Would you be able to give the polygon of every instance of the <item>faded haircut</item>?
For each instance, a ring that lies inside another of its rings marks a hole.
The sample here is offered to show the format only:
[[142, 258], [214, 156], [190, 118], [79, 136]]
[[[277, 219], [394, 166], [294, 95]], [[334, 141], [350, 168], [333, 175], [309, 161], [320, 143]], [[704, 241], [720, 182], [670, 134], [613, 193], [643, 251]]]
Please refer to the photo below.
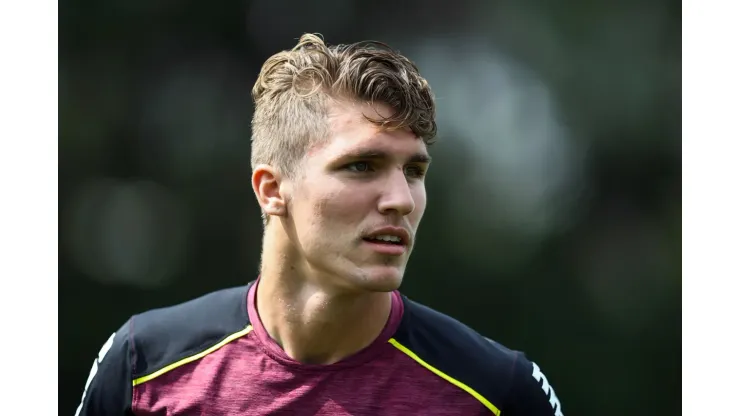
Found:
[[282, 174], [290, 177], [294, 176], [301, 161], [311, 146], [329, 137], [329, 100], [336, 100], [387, 105], [393, 113], [389, 117], [365, 118], [384, 129], [409, 129], [427, 145], [434, 141], [437, 131], [433, 94], [428, 83], [420, 74], [416, 65], [407, 58], [383, 43], [375, 41], [364, 41], [347, 45], [327, 46], [319, 35], [304, 34], [293, 49], [280, 52], [267, 59], [252, 90], [255, 107], [252, 124], [251, 167], [266, 164], [273, 166]]

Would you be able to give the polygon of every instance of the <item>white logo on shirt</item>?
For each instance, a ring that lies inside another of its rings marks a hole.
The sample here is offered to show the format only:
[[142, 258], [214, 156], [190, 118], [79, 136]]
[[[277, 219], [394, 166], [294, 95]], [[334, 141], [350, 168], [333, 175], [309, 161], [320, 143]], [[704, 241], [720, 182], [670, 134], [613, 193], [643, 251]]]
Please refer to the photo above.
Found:
[[538, 382], [542, 382], [542, 389], [549, 398], [549, 402], [555, 412], [555, 416], [563, 416], [561, 409], [561, 405], [556, 395], [554, 390], [543, 373], [541, 371], [539, 367], [532, 361], [533, 371], [532, 375]]
[[85, 386], [82, 397], [81, 402], [76, 411], [75, 416], [79, 416], [83, 406], [86, 394], [88, 388], [98, 371], [98, 366], [102, 361], [112, 346], [114, 341], [115, 333], [113, 333], [99, 351], [98, 356], [94, 361], [90, 372], [87, 380]]

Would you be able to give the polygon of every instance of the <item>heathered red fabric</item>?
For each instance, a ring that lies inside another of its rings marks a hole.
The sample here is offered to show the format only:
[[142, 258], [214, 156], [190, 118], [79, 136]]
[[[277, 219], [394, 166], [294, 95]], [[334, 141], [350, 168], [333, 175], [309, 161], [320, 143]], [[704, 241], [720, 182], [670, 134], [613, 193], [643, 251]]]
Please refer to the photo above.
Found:
[[403, 303], [398, 292], [394, 292], [391, 314], [384, 330], [374, 343], [353, 356], [332, 365], [305, 365], [292, 360], [269, 336], [262, 325], [255, 307], [256, 283], [248, 293], [248, 311], [253, 330], [246, 335], [195, 361], [179, 367], [149, 381], [134, 387], [132, 408], [136, 415], [346, 415], [424, 415], [428, 416], [455, 415], [491, 415], [490, 411], [473, 396], [430, 371], [388, 342], [397, 329], [403, 313]]

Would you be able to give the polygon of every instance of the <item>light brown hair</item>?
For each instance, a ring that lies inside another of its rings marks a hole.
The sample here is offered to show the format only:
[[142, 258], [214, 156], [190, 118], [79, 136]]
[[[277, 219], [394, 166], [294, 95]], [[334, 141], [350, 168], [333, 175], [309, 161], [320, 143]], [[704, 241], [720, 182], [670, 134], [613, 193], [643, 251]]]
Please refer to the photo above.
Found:
[[280, 52], [267, 59], [252, 90], [255, 109], [252, 121], [252, 139], [251, 162], [252, 169], [261, 164], [269, 164], [288, 177], [293, 175], [310, 146], [329, 137], [328, 103], [329, 99], [385, 104], [394, 113], [386, 118], [367, 119], [384, 128], [393, 129], [408, 128], [429, 146], [436, 137], [435, 106], [431, 88], [412, 61], [382, 42], [365, 41], [347, 45], [327, 46], [319, 35], [304, 34], [293, 49]]

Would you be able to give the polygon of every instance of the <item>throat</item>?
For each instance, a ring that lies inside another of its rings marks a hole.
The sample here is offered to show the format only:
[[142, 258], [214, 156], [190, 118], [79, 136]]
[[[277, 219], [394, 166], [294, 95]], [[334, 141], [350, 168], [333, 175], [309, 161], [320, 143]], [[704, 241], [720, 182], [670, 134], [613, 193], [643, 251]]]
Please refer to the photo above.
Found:
[[[297, 296], [262, 297], [269, 294], [260, 287], [256, 295], [259, 305], [259, 315], [266, 332], [291, 359], [306, 364], [333, 364], [362, 350], [374, 342], [382, 332], [390, 315], [392, 300], [392, 293], [365, 293], [360, 295], [341, 297], [335, 296], [331, 297], [318, 291], [314, 293], [292, 294]], [[273, 299], [282, 299], [277, 302]]]

